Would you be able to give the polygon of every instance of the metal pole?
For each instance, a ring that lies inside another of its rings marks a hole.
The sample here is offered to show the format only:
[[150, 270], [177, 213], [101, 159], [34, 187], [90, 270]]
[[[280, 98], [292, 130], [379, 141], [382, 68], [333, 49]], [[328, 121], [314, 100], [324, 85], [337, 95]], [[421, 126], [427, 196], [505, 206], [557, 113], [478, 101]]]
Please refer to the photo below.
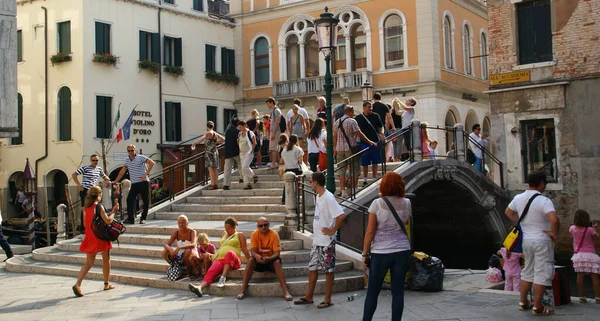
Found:
[[326, 101], [327, 123], [326, 127], [327, 135], [327, 164], [326, 187], [329, 192], [334, 193], [336, 188], [335, 184], [334, 171], [334, 161], [333, 130], [332, 103], [332, 88], [333, 90], [332, 78], [330, 68], [330, 64], [331, 58], [329, 53], [325, 57], [326, 70], [324, 88], [325, 89]]
[[48, 204], [47, 184], [46, 181], [47, 176], [45, 174], [44, 177], [44, 185], [43, 189], [44, 193], [44, 207], [46, 214], [46, 233], [47, 241], [46, 246], [51, 246], [50, 224], [50, 216]]

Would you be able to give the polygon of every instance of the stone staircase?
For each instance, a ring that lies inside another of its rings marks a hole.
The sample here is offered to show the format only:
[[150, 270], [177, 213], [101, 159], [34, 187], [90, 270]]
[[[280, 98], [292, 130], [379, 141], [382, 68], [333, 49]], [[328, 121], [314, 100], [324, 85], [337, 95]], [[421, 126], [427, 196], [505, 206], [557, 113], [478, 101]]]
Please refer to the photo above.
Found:
[[[118, 244], [114, 241], [111, 253], [111, 280], [117, 283], [186, 290], [190, 279], [186, 278], [173, 282], [166, 280], [166, 272], [168, 265], [161, 257], [162, 247], [177, 228], [177, 217], [183, 213], [190, 219], [190, 227], [201, 233], [207, 233], [211, 242], [218, 247], [220, 238], [223, 232], [223, 221], [230, 216], [239, 220], [238, 231], [244, 233], [249, 242], [250, 235], [256, 228], [256, 220], [263, 215], [271, 221], [271, 229], [278, 230], [282, 226], [286, 216], [285, 206], [281, 205], [282, 179], [268, 171], [258, 171], [260, 180], [252, 190], [243, 190], [244, 183], [232, 183], [231, 190], [207, 190], [203, 187], [187, 196], [167, 206], [150, 213], [146, 225], [128, 225], [126, 233], [121, 236]], [[37, 249], [28, 255], [15, 257], [6, 262], [6, 270], [13, 272], [38, 273], [76, 277], [85, 260], [85, 254], [78, 251], [82, 238], [76, 238], [58, 242], [56, 246]], [[281, 256], [288, 286], [292, 295], [303, 295], [307, 289], [308, 271], [308, 263], [311, 245], [307, 238], [297, 239], [281, 238], [282, 249]], [[359, 290], [364, 287], [362, 271], [354, 270], [354, 262], [342, 260], [339, 256], [336, 265], [336, 281], [334, 287], [335, 292]], [[246, 293], [252, 296], [282, 296], [280, 286], [273, 273], [259, 273], [255, 272]], [[245, 264], [238, 270], [232, 271], [224, 288], [210, 287], [208, 293], [218, 295], [231, 296], [239, 293]], [[94, 265], [87, 278], [102, 279], [101, 256], [98, 255]], [[320, 275], [315, 292], [324, 294], [325, 288], [324, 275]], [[235, 182], [239, 179], [234, 177]]]

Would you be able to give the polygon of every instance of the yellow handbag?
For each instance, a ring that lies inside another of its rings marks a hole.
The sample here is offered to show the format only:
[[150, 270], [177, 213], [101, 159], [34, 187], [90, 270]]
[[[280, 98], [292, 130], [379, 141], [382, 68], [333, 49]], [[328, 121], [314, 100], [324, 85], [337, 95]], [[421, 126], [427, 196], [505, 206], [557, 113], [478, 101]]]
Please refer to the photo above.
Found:
[[520, 224], [523, 219], [528, 212], [531, 204], [535, 198], [541, 194], [537, 193], [530, 198], [517, 223], [511, 230], [505, 238], [503, 242], [503, 246], [510, 252], [522, 253], [522, 232]]

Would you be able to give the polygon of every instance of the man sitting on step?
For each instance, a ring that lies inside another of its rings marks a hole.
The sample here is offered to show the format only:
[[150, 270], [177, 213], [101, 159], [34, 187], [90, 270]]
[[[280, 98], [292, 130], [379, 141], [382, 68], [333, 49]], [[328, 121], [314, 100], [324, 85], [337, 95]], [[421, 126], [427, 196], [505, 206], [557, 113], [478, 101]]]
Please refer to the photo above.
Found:
[[273, 272], [279, 281], [283, 291], [285, 300], [290, 301], [293, 299], [288, 290], [282, 266], [282, 262], [280, 256], [280, 239], [278, 233], [270, 228], [268, 220], [264, 217], [260, 217], [257, 221], [257, 230], [252, 233], [250, 242], [251, 256], [246, 265], [241, 292], [235, 297], [239, 300], [245, 299], [245, 291], [254, 271], [261, 272]]

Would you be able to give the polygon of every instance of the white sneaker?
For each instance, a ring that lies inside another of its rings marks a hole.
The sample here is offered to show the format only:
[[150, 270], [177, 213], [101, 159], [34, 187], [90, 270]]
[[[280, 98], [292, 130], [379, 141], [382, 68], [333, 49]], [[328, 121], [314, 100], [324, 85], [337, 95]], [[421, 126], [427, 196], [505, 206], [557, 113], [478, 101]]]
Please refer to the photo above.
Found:
[[225, 286], [226, 278], [222, 276], [221, 276], [217, 284], [215, 285], [219, 288], [223, 288]]
[[346, 192], [344, 191], [342, 191], [341, 196], [343, 198], [348, 198], [348, 196]]

